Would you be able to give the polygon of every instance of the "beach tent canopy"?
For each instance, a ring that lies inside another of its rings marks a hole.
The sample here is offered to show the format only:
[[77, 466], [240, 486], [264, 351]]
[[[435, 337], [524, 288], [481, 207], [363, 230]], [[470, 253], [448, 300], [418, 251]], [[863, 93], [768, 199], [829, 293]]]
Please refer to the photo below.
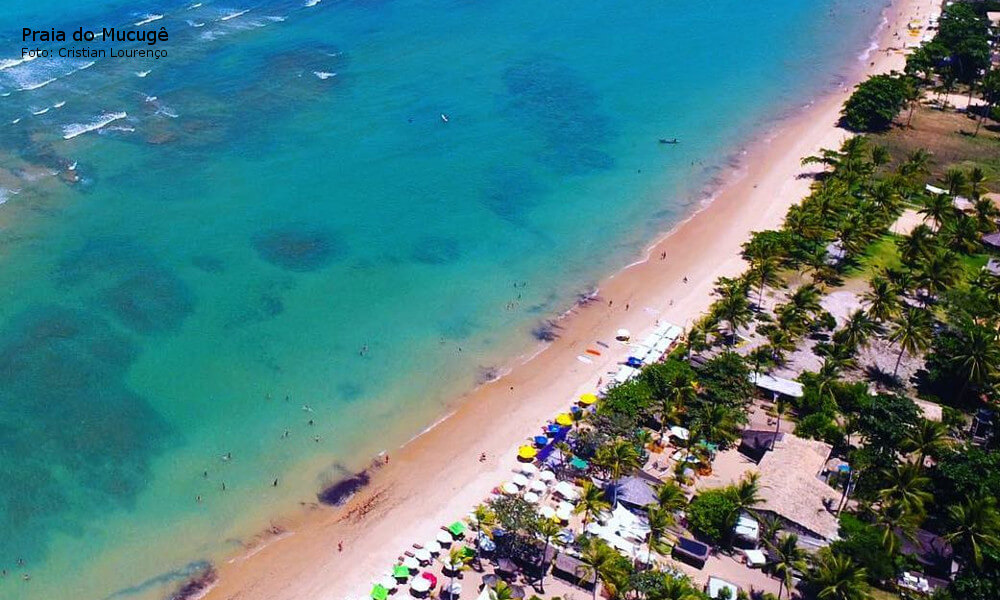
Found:
[[568, 500], [574, 500], [579, 496], [576, 490], [570, 482], [561, 481], [554, 487], [554, 493]]
[[550, 482], [556, 478], [555, 473], [549, 470], [544, 470], [539, 475], [539, 479], [544, 482]]
[[531, 446], [526, 445], [522, 445], [518, 451], [518, 457], [522, 459], [530, 459], [534, 458], [537, 454], [537, 450]]
[[449, 545], [453, 542], [453, 536], [447, 531], [439, 531], [436, 537], [436, 541], [442, 545], [442, 546]]
[[804, 389], [802, 384], [798, 382], [761, 373], [750, 374], [750, 380], [757, 386], [768, 391], [786, 396], [797, 398], [803, 397]]
[[527, 492], [522, 498], [527, 502], [534, 504], [538, 503], [540, 501], [540, 497], [537, 493], [533, 492]]
[[519, 488], [511, 482], [505, 482], [501, 487], [502, 491], [507, 494], [516, 494], [519, 492]]
[[529, 486], [529, 490], [538, 493], [542, 493], [548, 488], [545, 482], [539, 479], [536, 479], [531, 482]]
[[598, 399], [596, 395], [591, 393], [587, 393], [580, 396], [579, 402], [583, 405], [588, 406], [596, 403]]
[[555, 517], [556, 513], [555, 509], [550, 506], [542, 506], [539, 510], [539, 515], [544, 518], [551, 519]]
[[670, 426], [670, 435], [682, 441], [689, 441], [690, 431], [686, 428], [678, 426]]
[[513, 475], [511, 482], [519, 487], [523, 487], [528, 484], [528, 480], [523, 474], [517, 473]]
[[523, 463], [518, 466], [518, 471], [527, 476], [530, 477], [537, 473], [539, 471], [538, 467], [531, 463]]
[[465, 533], [466, 528], [465, 524], [460, 521], [457, 521], [448, 526], [448, 529], [452, 535], [456, 537], [460, 536]]
[[568, 413], [562, 413], [557, 416], [555, 420], [558, 425], [565, 426], [569, 426], [573, 425], [573, 417]]
[[381, 584], [377, 584], [373, 586], [371, 591], [370, 596], [372, 600], [387, 600], [389, 592], [390, 591]]
[[431, 559], [431, 553], [427, 549], [423, 548], [422, 549], [418, 549], [414, 552], [414, 556], [418, 561], [422, 563], [429, 562]]
[[432, 540], [425, 545], [426, 550], [433, 555], [439, 554], [441, 552], [442, 548], [441, 544], [437, 540]]
[[723, 589], [729, 589], [729, 598], [737, 598], [739, 588], [735, 585], [727, 581], [714, 577], [709, 577], [706, 591], [709, 597], [713, 599], [719, 598]]
[[428, 592], [431, 588], [431, 582], [422, 576], [414, 578], [410, 586], [411, 590], [418, 593], [423, 593]]
[[761, 550], [754, 549], [750, 550], [744, 550], [744, 554], [746, 555], [748, 565], [754, 567], [763, 566], [766, 562], [765, 554]]
[[419, 566], [418, 562], [415, 557], [405, 557], [402, 563], [403, 566], [410, 570], [416, 570]]
[[377, 584], [391, 591], [395, 590], [398, 586], [397, 581], [393, 577], [389, 576], [385, 576], [380, 579]]

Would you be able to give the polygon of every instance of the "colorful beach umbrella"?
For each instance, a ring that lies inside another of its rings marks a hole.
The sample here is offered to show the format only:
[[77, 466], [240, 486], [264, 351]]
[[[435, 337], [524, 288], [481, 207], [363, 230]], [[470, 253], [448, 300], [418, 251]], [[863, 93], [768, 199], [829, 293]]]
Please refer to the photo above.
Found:
[[537, 454], [537, 450], [531, 446], [527, 445], [524, 445], [519, 448], [518, 453], [518, 457], [522, 459], [529, 460], [534, 458]]
[[461, 536], [465, 532], [466, 528], [465, 524], [459, 521], [457, 521], [448, 526], [448, 530], [456, 537]]
[[556, 423], [562, 426], [569, 426], [573, 425], [573, 417], [568, 413], [561, 413], [555, 419]]
[[583, 405], [588, 406], [596, 403], [598, 399], [596, 395], [591, 393], [587, 393], [580, 396], [579, 402]]
[[402, 565], [396, 565], [393, 569], [392, 574], [394, 578], [404, 580], [408, 578], [410, 574], [410, 570], [406, 566]]
[[387, 600], [389, 594], [389, 590], [380, 584], [376, 584], [372, 589], [370, 594], [371, 600]]

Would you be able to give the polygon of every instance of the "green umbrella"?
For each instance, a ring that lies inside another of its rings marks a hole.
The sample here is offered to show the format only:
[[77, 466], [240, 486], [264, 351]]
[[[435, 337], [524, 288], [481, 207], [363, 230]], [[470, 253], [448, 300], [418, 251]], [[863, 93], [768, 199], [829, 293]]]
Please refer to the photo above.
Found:
[[387, 600], [389, 592], [389, 590], [380, 584], [376, 584], [372, 589], [370, 595], [373, 600]]
[[463, 534], [466, 529], [465, 524], [459, 521], [457, 521], [448, 526], [448, 529], [453, 536], [459, 536]]
[[468, 546], [463, 546], [459, 552], [460, 556], [464, 558], [471, 558], [475, 557], [476, 551], [472, 548]]
[[578, 457], [574, 457], [570, 462], [571, 466], [577, 469], [582, 470], [586, 469], [588, 466], [588, 462]]
[[402, 565], [396, 565], [393, 569], [392, 574], [394, 579], [405, 579], [409, 577], [410, 573], [409, 569]]

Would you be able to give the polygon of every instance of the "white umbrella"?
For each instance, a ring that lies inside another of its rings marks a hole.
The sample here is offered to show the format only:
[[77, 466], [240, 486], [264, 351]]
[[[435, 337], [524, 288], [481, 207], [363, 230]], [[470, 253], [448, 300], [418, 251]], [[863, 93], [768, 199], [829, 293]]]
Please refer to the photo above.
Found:
[[461, 594], [462, 588], [461, 582], [457, 581], [451, 581], [441, 589], [448, 594], [453, 596], [457, 596]]
[[511, 482], [505, 482], [501, 487], [502, 491], [507, 494], [515, 494], [519, 492], [519, 488]]
[[414, 557], [421, 563], [425, 563], [430, 562], [431, 558], [431, 553], [425, 548], [423, 549], [419, 549], [414, 552]]
[[575, 489], [569, 482], [561, 481], [555, 486], [554, 492], [567, 500], [572, 500], [577, 499], [578, 495]]
[[432, 541], [426, 544], [425, 548], [430, 554], [435, 555], [439, 554], [442, 549], [442, 545], [438, 542], [436, 540], [432, 540]]
[[545, 518], [550, 519], [556, 515], [555, 509], [550, 506], [544, 506], [539, 509], [539, 513], [541, 517]]
[[421, 577], [416, 577], [412, 582], [410, 586], [411, 590], [418, 593], [424, 593], [430, 590], [430, 582], [427, 578]]
[[526, 477], [519, 473], [513, 476], [511, 480], [513, 484], [519, 487], [523, 487], [527, 485], [528, 481]]
[[686, 441], [689, 439], [690, 433], [688, 429], [678, 426], [671, 426], [670, 429], [671, 435], [677, 438], [682, 441]]
[[547, 488], [546, 483], [540, 480], [535, 480], [530, 483], [529, 488], [530, 490], [535, 492], [540, 493], [544, 492]]
[[415, 557], [407, 557], [403, 560], [402, 565], [412, 571], [418, 569], [419, 565]]
[[442, 545], [440, 546], [449, 546], [453, 541], [453, 537], [449, 532], [443, 531], [439, 531], [436, 537], [436, 541]]
[[532, 463], [522, 463], [519, 467], [520, 472], [527, 476], [531, 477], [539, 471], [537, 466]]
[[523, 495], [523, 499], [527, 502], [534, 504], [540, 502], [540, 496], [533, 492], [529, 492]]
[[555, 511], [555, 516], [561, 521], [565, 522], [570, 520], [572, 513], [572, 509], [566, 509], [562, 507]]
[[397, 588], [398, 584], [396, 580], [390, 576], [386, 576], [381, 578], [374, 583], [384, 586], [387, 590], [394, 590]]
[[627, 341], [631, 336], [629, 330], [624, 328], [619, 328], [616, 333], [616, 339], [623, 341]]
[[549, 470], [544, 470], [539, 475], [539, 480], [547, 482], [554, 480], [556, 476], [553, 472]]

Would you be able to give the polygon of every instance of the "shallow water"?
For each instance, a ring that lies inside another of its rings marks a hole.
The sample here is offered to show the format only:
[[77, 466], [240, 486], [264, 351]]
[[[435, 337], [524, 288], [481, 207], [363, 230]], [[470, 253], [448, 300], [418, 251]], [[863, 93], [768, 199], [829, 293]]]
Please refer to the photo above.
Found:
[[[532, 330], [694, 208], [712, 179], [728, 172], [739, 147], [852, 68], [877, 25], [882, 4], [837, 0], [568, 2], [407, 0], [294, 2], [127, 3], [114, 0], [17, 2], [0, 20], [0, 234], [0, 565], [11, 573], [0, 581], [0, 598], [158, 598], [206, 562], [236, 549], [275, 512], [316, 500], [317, 490], [412, 436], [442, 412], [444, 402], [494, 372], [512, 352], [529, 346]], [[38, 60], [16, 64], [20, 27], [126, 26], [156, 14], [170, 33], [166, 59]], [[680, 138], [677, 146], [659, 145], [660, 137]]]

